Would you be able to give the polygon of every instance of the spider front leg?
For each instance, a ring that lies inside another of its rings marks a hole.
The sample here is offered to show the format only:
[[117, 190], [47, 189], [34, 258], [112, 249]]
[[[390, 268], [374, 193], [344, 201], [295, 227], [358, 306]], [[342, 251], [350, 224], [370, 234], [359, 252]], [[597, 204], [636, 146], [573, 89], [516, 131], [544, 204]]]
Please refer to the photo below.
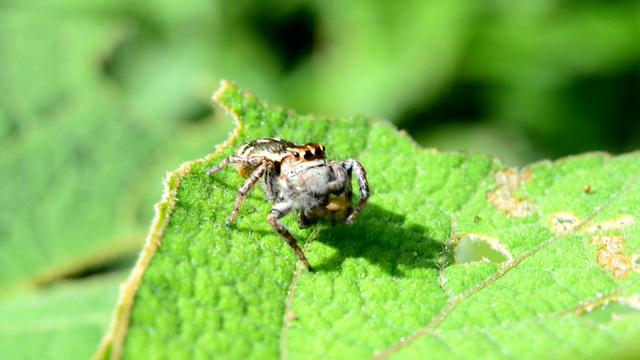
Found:
[[212, 167], [212, 168], [207, 171], [207, 175], [212, 175], [230, 163], [234, 163], [244, 160], [239, 157], [240, 156], [234, 155], [230, 155], [223, 160], [217, 165]]
[[278, 203], [272, 208], [267, 217], [270, 224], [287, 242], [293, 249], [300, 260], [304, 263], [308, 270], [308, 271], [312, 271], [312, 268], [305, 256], [302, 250], [298, 245], [296, 240], [291, 234], [288, 229], [278, 220], [287, 214], [292, 210], [293, 205], [290, 203]]
[[342, 166], [347, 172], [350, 179], [352, 172], [355, 173], [356, 178], [359, 186], [359, 192], [360, 196], [358, 201], [356, 205], [350, 215], [347, 219], [346, 223], [351, 225], [360, 211], [365, 204], [367, 200], [370, 195], [369, 186], [366, 175], [366, 172], [364, 168], [359, 162], [354, 159], [347, 159], [341, 162]]
[[248, 193], [251, 189], [255, 185], [268, 169], [274, 166], [272, 162], [264, 162], [254, 170], [247, 178], [242, 187], [239, 188], [234, 207], [228, 219], [226, 220], [225, 225], [229, 225], [234, 219], [239, 211], [239, 209], [244, 198]]

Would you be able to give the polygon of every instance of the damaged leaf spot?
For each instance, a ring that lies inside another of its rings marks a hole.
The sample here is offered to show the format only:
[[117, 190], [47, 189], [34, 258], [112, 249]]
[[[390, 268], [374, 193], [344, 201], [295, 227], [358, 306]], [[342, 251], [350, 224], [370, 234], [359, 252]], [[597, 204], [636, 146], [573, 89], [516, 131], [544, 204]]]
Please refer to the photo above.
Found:
[[633, 216], [629, 214], [625, 214], [614, 219], [608, 220], [603, 221], [595, 223], [581, 230], [584, 232], [592, 232], [601, 231], [616, 230], [625, 228], [632, 224], [634, 220]]
[[574, 313], [579, 316], [583, 316], [601, 324], [605, 324], [611, 321], [614, 321], [630, 314], [633, 314], [640, 311], [640, 296], [636, 294], [630, 297], [612, 296], [601, 296], [596, 299], [580, 303]]
[[[636, 254], [629, 255], [623, 252], [627, 245], [625, 239], [625, 235], [601, 233], [624, 229], [633, 224], [634, 218], [631, 214], [625, 214], [616, 218], [602, 221], [586, 225], [579, 230], [583, 233], [599, 233], [590, 237], [588, 243], [591, 245], [599, 245], [596, 255], [596, 260], [605, 271], [610, 271], [615, 278], [620, 279], [626, 277], [631, 270], [640, 273], [640, 255]], [[557, 233], [565, 233], [576, 229], [581, 223], [581, 219], [576, 215], [570, 212], [557, 212], [550, 215], [551, 230]]]
[[494, 178], [497, 187], [486, 194], [486, 198], [496, 209], [504, 211], [508, 216], [513, 217], [520, 218], [532, 215], [535, 208], [533, 202], [528, 199], [517, 198], [515, 193], [520, 184], [530, 179], [530, 171], [526, 170], [522, 172], [512, 168], [506, 168], [495, 173]]
[[557, 212], [550, 215], [551, 230], [557, 233], [562, 233], [567, 232], [572, 230], [580, 224], [580, 218], [574, 214], [569, 212]]
[[[640, 273], [640, 265], [638, 265], [638, 254], [633, 254], [629, 255], [623, 252], [626, 247], [625, 236], [618, 234], [598, 234], [590, 237], [589, 242], [590, 245], [600, 245], [596, 254], [596, 259], [604, 271], [611, 271], [614, 277], [618, 279], [626, 277], [631, 270]], [[633, 223], [634, 219], [632, 215], [626, 214], [616, 218], [595, 223], [583, 228], [582, 232], [590, 233], [606, 231], [607, 232], [623, 229], [629, 226]]]
[[612, 271], [615, 278], [623, 278], [627, 276], [629, 272], [630, 268], [630, 264], [627, 257], [624, 253], [618, 252], [614, 252], [604, 246], [598, 249], [596, 258], [598, 262], [602, 267], [602, 269], [608, 271]]
[[621, 235], [598, 235], [596, 236], [592, 236], [589, 241], [589, 245], [603, 245], [611, 251], [616, 252], [620, 251], [626, 247], [626, 245], [624, 241], [624, 237]]
[[508, 260], [512, 260], [513, 258], [505, 245], [495, 238], [491, 238], [476, 234], [463, 234], [458, 237], [454, 250], [455, 258], [455, 263], [459, 264], [464, 263], [484, 262], [501, 263]]

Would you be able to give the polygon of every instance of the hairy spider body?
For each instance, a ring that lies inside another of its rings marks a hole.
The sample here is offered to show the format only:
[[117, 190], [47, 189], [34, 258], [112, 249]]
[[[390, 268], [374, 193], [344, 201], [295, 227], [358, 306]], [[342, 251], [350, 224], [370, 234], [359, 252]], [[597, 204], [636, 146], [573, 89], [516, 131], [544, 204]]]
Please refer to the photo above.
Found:
[[[260, 139], [248, 143], [238, 148], [235, 154], [228, 157], [217, 166], [208, 171], [213, 174], [229, 163], [235, 163], [238, 170], [247, 180], [239, 190], [234, 209], [226, 223], [228, 225], [235, 217], [243, 198], [258, 181], [262, 178], [268, 199], [275, 204], [268, 214], [267, 219], [271, 226], [285, 239], [308, 269], [312, 269], [297, 241], [285, 226], [278, 220], [292, 212], [296, 212], [299, 227], [304, 228], [323, 220], [328, 220], [333, 225], [340, 223], [352, 223], [366, 202], [369, 196], [369, 188], [365, 169], [358, 161], [351, 159], [340, 161], [326, 159], [324, 146], [316, 143], [297, 145], [283, 139]], [[351, 180], [354, 173], [359, 186], [359, 201], [352, 207], [352, 189]]]
[[[365, 171], [361, 164], [353, 159], [339, 161], [325, 159], [324, 146], [312, 143], [289, 149], [289, 155], [283, 158], [278, 182], [280, 187], [280, 193], [277, 201], [290, 203], [294, 209], [299, 211], [298, 216], [298, 223], [302, 228], [314, 223], [321, 219], [329, 220], [333, 224], [346, 222], [351, 224], [369, 197], [369, 190]], [[351, 204], [352, 194], [351, 176], [355, 173], [360, 189], [360, 198], [354, 209]]]

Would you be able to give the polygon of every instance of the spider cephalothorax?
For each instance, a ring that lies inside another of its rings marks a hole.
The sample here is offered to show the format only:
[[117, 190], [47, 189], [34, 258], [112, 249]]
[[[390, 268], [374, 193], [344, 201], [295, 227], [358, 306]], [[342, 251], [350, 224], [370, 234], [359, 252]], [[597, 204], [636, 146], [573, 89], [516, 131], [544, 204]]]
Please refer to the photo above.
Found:
[[[326, 159], [324, 146], [316, 143], [297, 145], [283, 139], [259, 139], [240, 146], [234, 154], [225, 159], [217, 166], [207, 172], [213, 174], [229, 163], [235, 163], [238, 170], [247, 180], [239, 190], [234, 209], [226, 223], [231, 223], [236, 215], [243, 198], [258, 181], [262, 180], [269, 200], [275, 204], [270, 211], [267, 217], [270, 224], [285, 239], [308, 269], [312, 269], [296, 240], [279, 219], [293, 211], [297, 212], [297, 220], [299, 227], [303, 228], [322, 220], [329, 220], [332, 224], [341, 223], [352, 223], [366, 202], [369, 196], [369, 187], [365, 170], [359, 162], [353, 159], [339, 161]], [[352, 208], [352, 187], [351, 182], [353, 173], [355, 173], [359, 188], [359, 201]]]

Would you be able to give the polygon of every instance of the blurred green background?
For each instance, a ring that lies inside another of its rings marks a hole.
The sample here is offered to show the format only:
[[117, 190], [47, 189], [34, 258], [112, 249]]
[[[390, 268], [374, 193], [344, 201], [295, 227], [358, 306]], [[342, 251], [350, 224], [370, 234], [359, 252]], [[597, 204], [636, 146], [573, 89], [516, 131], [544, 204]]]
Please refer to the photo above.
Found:
[[214, 151], [232, 129], [232, 121], [211, 105], [210, 97], [223, 77], [251, 89], [263, 99], [306, 113], [340, 116], [361, 113], [387, 119], [409, 132], [423, 146], [500, 156], [507, 165], [523, 165], [532, 161], [595, 150], [619, 153], [636, 149], [640, 143], [640, 1], [515, 1], [499, 0], [477, 1], [411, 0], [398, 3], [379, 1], [273, 1], [161, 0], [131, 1], [109, 0], [0, 0], [0, 287], [0, 358], [33, 358], [33, 354], [65, 358], [85, 358], [93, 351], [107, 324], [119, 281], [124, 277], [142, 243], [153, 214], [153, 204], [160, 199], [164, 172]]

